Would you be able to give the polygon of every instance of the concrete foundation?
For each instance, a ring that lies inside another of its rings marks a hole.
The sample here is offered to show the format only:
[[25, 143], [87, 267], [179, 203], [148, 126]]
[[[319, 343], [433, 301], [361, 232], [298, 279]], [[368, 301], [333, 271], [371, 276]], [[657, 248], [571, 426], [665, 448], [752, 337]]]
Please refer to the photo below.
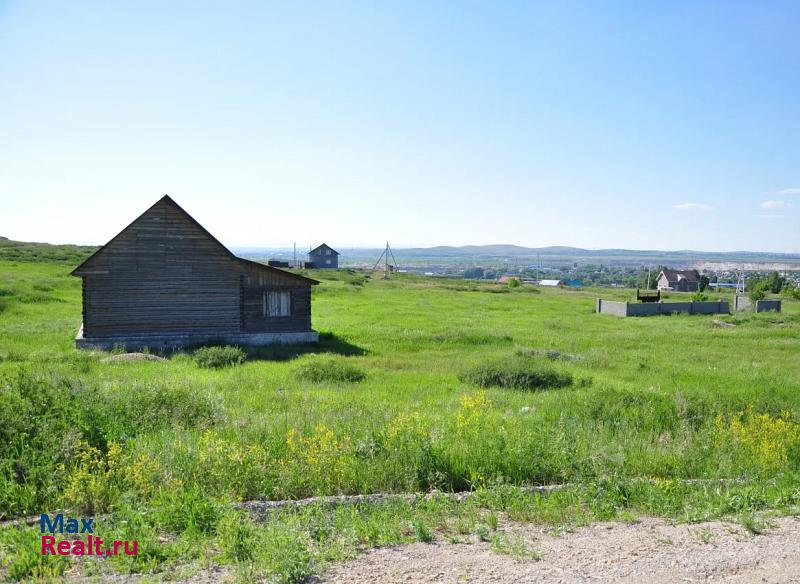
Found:
[[636, 303], [603, 300], [597, 298], [596, 307], [596, 313], [609, 314], [622, 317], [664, 315], [681, 313], [696, 314], [729, 314], [730, 310], [728, 301], [702, 302], [670, 302]]
[[765, 312], [770, 311], [781, 312], [781, 300], [758, 300], [756, 303], [756, 312]]
[[765, 312], [770, 311], [781, 312], [782, 304], [782, 300], [766, 299], [756, 301], [754, 306], [750, 299], [744, 296], [736, 295], [734, 301], [734, 309], [738, 311], [747, 310], [755, 310], [755, 312]]
[[82, 349], [110, 350], [117, 346], [123, 346], [127, 351], [140, 350], [146, 347], [150, 349], [174, 349], [212, 344], [225, 345], [255, 346], [315, 343], [319, 341], [319, 335], [317, 331], [273, 333], [226, 333], [204, 334], [135, 334], [120, 336], [84, 337], [82, 326], [75, 339], [76, 347]]

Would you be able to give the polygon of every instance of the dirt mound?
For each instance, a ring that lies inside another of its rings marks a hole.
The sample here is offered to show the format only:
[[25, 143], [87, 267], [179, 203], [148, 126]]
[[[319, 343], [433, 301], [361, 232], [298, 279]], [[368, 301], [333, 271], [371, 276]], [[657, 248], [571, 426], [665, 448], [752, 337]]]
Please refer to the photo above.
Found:
[[165, 361], [165, 358], [155, 355], [144, 353], [133, 352], [131, 353], [125, 353], [113, 355], [103, 359], [102, 362], [106, 363], [134, 361]]

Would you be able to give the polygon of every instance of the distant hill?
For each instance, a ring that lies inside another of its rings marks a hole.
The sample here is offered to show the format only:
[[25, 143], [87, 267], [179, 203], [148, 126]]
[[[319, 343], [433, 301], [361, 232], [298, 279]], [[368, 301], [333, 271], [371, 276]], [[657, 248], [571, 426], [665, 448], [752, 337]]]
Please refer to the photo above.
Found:
[[681, 264], [700, 262], [762, 262], [795, 264], [800, 262], [800, 253], [792, 254], [746, 251], [712, 252], [693, 250], [649, 250], [603, 249], [593, 250], [567, 246], [551, 246], [534, 248], [505, 244], [488, 245], [442, 246], [427, 248], [412, 248], [395, 250], [396, 255], [411, 258], [431, 258], [435, 257], [450, 258], [483, 258], [529, 260], [538, 258], [549, 260], [636, 263], [646, 263], [655, 261], [674, 262]]
[[405, 254], [412, 254], [429, 255], [433, 254], [462, 256], [466, 254], [477, 256], [510, 257], [529, 256], [539, 254], [565, 254], [588, 253], [585, 249], [563, 246], [553, 246], [538, 248], [531, 248], [510, 244], [492, 244], [486, 245], [444, 246], [437, 246], [429, 248], [412, 248], [397, 250]]
[[436, 254], [459, 255], [470, 254], [480, 256], [501, 256], [505, 257], [522, 256], [526, 256], [538, 253], [578, 253], [587, 251], [579, 248], [560, 246], [556, 246], [540, 248], [529, 248], [511, 244], [494, 244], [490, 245], [441, 246], [427, 248], [412, 248], [400, 250], [405, 253], [418, 254]]
[[24, 242], [16, 241], [0, 236], [0, 261], [47, 262], [70, 264], [77, 265], [99, 248], [97, 246], [83, 246], [68, 244], [52, 244], [36, 242]]
[[[709, 252], [694, 250], [649, 250], [603, 249], [595, 250], [566, 246], [552, 246], [533, 248], [509, 244], [438, 246], [427, 248], [397, 248], [393, 250], [397, 263], [404, 267], [445, 266], [496, 266], [501, 263], [512, 266], [530, 266], [538, 263], [543, 266], [557, 267], [574, 263], [629, 267], [666, 265], [674, 268], [711, 267], [726, 269], [777, 269], [800, 270], [800, 253], [792, 254], [747, 251]], [[357, 266], [371, 266], [381, 255], [384, 249], [336, 247], [341, 254], [340, 265]], [[234, 253], [253, 259], [289, 259], [293, 257], [291, 248], [233, 248]], [[306, 254], [298, 254], [298, 258], [304, 258]]]

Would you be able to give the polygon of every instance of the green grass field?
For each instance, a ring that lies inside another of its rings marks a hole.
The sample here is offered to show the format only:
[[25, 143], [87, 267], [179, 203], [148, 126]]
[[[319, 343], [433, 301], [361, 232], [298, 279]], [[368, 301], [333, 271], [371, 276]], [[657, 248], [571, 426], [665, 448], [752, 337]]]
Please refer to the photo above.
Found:
[[[563, 528], [593, 520], [655, 514], [691, 521], [729, 515], [748, 521], [761, 511], [793, 512], [800, 499], [800, 302], [784, 301], [784, 313], [721, 317], [736, 327], [718, 327], [719, 316], [677, 316], [621, 319], [594, 313], [594, 299], [631, 297], [632, 291], [541, 289], [399, 275], [389, 282], [357, 273], [312, 274], [323, 281], [313, 295], [313, 324], [323, 334], [320, 346], [252, 350], [244, 364], [219, 368], [199, 367], [190, 354], [175, 353], [165, 361], [106, 362], [108, 354], [76, 352], [72, 342], [80, 322], [80, 281], [67, 275], [72, 264], [0, 261], [0, 519], [60, 509], [96, 516], [101, 533], [139, 540], [140, 556], [80, 564], [88, 576], [102, 571], [151, 572], [224, 563], [245, 581], [259, 576], [292, 583], [366, 547], [433, 538], [490, 537], [500, 516]], [[445, 497], [328, 508], [320, 505], [276, 513], [257, 525], [234, 506], [237, 501], [364, 493], [426, 493], [475, 490], [475, 495], [458, 504]], [[20, 579], [62, 575], [70, 563], [40, 557], [38, 531], [7, 526], [0, 533], [0, 576]], [[480, 387], [481, 379], [507, 378], [540, 387]], [[521, 486], [567, 484], [566, 488], [547, 496], [528, 494]]]

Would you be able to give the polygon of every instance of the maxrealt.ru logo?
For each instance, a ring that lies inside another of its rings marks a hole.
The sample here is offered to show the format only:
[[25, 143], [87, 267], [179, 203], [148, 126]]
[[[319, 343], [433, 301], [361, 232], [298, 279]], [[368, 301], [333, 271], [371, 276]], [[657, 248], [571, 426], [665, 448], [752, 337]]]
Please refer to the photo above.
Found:
[[[41, 549], [43, 555], [77, 556], [90, 555], [106, 556], [117, 555], [121, 552], [127, 555], [134, 556], [138, 554], [138, 541], [125, 541], [115, 540], [107, 545], [102, 539], [94, 535], [94, 518], [73, 518], [58, 514], [52, 518], [46, 514], [42, 514], [40, 518], [40, 527], [42, 535]], [[55, 533], [76, 536], [85, 536], [86, 539], [73, 537], [65, 539], [57, 540]], [[44, 535], [48, 533], [52, 535]]]

